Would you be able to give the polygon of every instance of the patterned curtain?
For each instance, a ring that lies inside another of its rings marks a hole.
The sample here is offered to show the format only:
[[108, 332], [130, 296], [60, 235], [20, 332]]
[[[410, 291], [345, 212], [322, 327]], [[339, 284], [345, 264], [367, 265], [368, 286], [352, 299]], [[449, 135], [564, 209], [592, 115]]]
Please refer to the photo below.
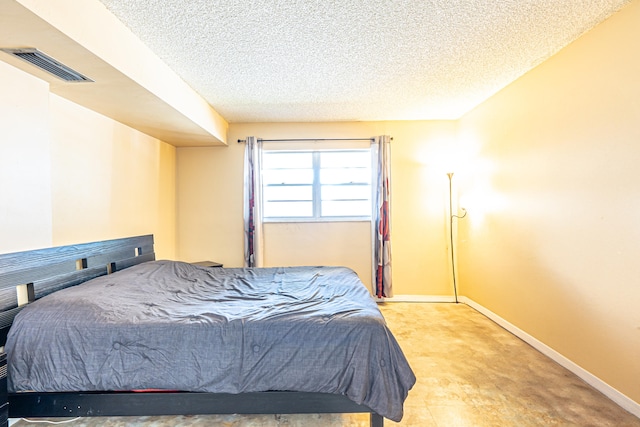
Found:
[[373, 213], [374, 261], [374, 293], [378, 298], [393, 297], [392, 282], [391, 242], [390, 227], [391, 216], [390, 207], [390, 192], [391, 188], [390, 175], [390, 136], [384, 135], [375, 138], [372, 144], [372, 152], [377, 161], [374, 165]]
[[262, 194], [261, 173], [262, 142], [252, 136], [246, 139], [244, 166], [245, 175], [244, 180], [244, 261], [245, 267], [260, 267], [263, 265], [262, 258]]

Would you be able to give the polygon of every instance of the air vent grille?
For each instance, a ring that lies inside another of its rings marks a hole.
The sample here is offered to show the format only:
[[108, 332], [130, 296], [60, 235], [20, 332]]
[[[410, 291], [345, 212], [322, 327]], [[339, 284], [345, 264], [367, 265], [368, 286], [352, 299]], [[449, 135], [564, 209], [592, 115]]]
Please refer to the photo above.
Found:
[[91, 82], [93, 81], [80, 73], [55, 60], [37, 49], [0, 49], [1, 50], [17, 57], [67, 82]]

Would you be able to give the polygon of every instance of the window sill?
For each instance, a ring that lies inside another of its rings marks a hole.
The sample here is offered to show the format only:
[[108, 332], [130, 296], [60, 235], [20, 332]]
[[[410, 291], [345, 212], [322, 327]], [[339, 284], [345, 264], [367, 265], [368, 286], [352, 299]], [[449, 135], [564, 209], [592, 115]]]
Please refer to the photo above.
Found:
[[262, 223], [318, 223], [341, 222], [371, 222], [371, 217], [331, 217], [329, 218], [273, 218], [263, 219]]

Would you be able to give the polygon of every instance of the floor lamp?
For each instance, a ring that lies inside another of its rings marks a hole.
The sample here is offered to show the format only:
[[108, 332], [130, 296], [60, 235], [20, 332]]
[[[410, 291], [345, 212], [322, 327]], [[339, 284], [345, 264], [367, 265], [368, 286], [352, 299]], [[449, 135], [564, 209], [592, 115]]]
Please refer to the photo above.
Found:
[[465, 209], [461, 208], [464, 213], [462, 216], [454, 215], [453, 212], [453, 203], [452, 182], [453, 172], [447, 173], [449, 184], [449, 227], [451, 255], [452, 274], [454, 291], [455, 299], [455, 303], [458, 303], [457, 282], [456, 275], [455, 252], [453, 230], [453, 222], [454, 218], [464, 218], [467, 213]]

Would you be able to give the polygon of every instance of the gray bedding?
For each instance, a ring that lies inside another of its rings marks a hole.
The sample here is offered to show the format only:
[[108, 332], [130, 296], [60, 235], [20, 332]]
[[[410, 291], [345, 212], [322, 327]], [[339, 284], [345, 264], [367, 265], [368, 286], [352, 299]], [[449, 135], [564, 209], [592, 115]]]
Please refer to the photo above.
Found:
[[366, 405], [384, 417], [397, 421], [402, 417], [404, 400], [415, 381], [415, 376], [369, 293], [352, 270], [339, 267], [303, 267], [248, 269], [203, 268], [180, 262], [154, 261], [126, 269], [47, 296], [26, 307], [16, 318], [7, 340], [9, 391], [14, 392], [33, 392], [156, 389], [236, 393], [274, 390], [307, 391], [343, 394], [355, 402]]

